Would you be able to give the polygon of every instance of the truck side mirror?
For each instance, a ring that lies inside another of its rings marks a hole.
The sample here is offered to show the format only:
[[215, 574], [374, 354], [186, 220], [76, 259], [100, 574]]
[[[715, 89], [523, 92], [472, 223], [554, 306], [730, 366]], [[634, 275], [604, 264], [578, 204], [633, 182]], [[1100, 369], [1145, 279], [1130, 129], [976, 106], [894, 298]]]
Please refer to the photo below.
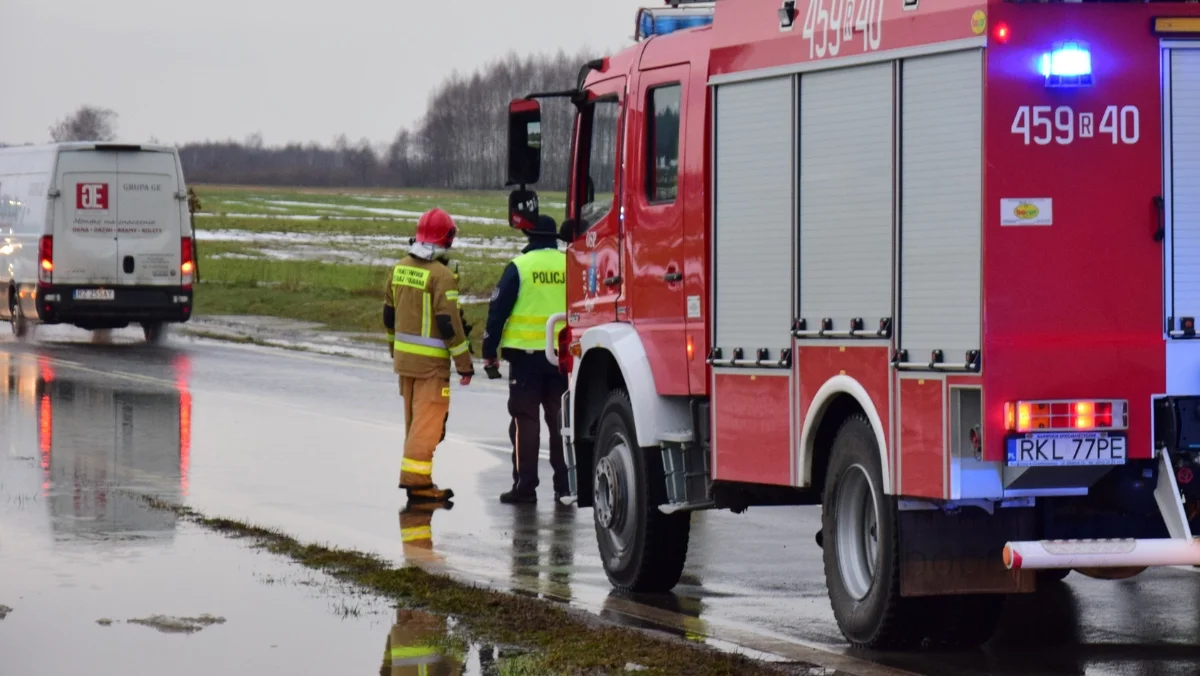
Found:
[[522, 188], [511, 192], [509, 198], [509, 226], [515, 229], [526, 230], [534, 228], [539, 214], [539, 202], [536, 192]]
[[518, 99], [511, 102], [509, 108], [508, 139], [508, 174], [507, 185], [525, 186], [537, 183], [540, 177], [541, 151], [540, 104], [534, 99]]

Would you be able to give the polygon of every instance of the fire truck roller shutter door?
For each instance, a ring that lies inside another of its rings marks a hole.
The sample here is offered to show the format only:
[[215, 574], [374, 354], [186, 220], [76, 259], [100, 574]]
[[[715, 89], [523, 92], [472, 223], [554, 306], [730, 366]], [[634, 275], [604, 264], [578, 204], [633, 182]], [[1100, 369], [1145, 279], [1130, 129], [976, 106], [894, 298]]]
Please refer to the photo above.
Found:
[[[719, 85], [715, 90], [713, 250], [714, 348], [720, 351], [712, 370], [711, 399], [714, 411], [711, 441], [713, 452], [712, 479], [791, 486], [794, 473], [793, 372], [783, 352], [792, 348], [791, 326], [795, 315], [796, 263], [797, 77], [786, 76]], [[732, 358], [757, 365], [753, 371], [727, 365]]]
[[715, 302], [715, 346], [727, 352], [739, 347], [752, 357], [756, 348], [769, 348], [773, 357], [791, 341], [794, 222], [794, 78], [787, 77], [718, 86], [716, 93], [717, 124], [715, 156], [716, 170], [716, 210], [714, 216]]
[[822, 318], [833, 319], [832, 330], [847, 331], [853, 318], [862, 318], [866, 329], [875, 330], [880, 319], [891, 316], [893, 280], [892, 269], [894, 122], [893, 64], [885, 63], [803, 74], [800, 79], [800, 118], [800, 315], [810, 328], [819, 328]]
[[[1200, 48], [1175, 48], [1168, 51], [1169, 95], [1169, 127], [1166, 131], [1169, 139], [1168, 194], [1168, 246], [1170, 267], [1166, 272], [1169, 292], [1167, 316], [1173, 318], [1172, 330], [1179, 332], [1182, 328], [1182, 318], [1200, 316], [1200, 170], [1193, 158], [1200, 156]], [[1194, 394], [1200, 391], [1200, 346], [1192, 339], [1168, 340], [1167, 392], [1179, 394]]]
[[943, 350], [947, 362], [962, 363], [968, 351], [980, 350], [981, 292], [982, 144], [982, 51], [974, 50], [904, 60], [902, 64], [901, 187], [902, 191], [899, 326], [900, 348], [908, 351], [909, 362], [928, 362], [933, 350]]

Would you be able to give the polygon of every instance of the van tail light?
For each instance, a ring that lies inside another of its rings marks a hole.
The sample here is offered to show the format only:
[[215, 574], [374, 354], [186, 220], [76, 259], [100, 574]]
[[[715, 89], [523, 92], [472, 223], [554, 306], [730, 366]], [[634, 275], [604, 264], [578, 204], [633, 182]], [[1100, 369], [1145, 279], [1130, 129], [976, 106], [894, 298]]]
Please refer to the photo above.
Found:
[[52, 283], [53, 261], [53, 241], [52, 236], [47, 235], [40, 238], [39, 245], [39, 274], [38, 276], [39, 284], [47, 286]]
[[1024, 401], [1005, 403], [1005, 426], [1008, 431], [1022, 433], [1041, 431], [1085, 430], [1089, 431], [1122, 430], [1128, 428], [1128, 406], [1126, 400], [1052, 400], [1048, 401]]
[[180, 267], [182, 287], [188, 290], [192, 288], [195, 265], [193, 254], [192, 237], [183, 237], [181, 240], [181, 267]]

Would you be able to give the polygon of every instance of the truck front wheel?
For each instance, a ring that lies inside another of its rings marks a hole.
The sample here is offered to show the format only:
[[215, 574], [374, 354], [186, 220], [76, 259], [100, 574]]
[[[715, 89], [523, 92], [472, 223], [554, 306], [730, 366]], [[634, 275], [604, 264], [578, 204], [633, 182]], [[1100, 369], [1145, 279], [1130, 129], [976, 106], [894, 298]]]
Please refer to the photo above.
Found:
[[685, 564], [690, 528], [690, 513], [665, 515], [656, 508], [666, 502], [666, 489], [658, 451], [638, 447], [631, 403], [625, 390], [615, 390], [609, 394], [600, 416], [594, 456], [594, 519], [600, 553], [606, 573], [612, 585], [621, 591], [644, 592], [666, 592], [679, 582]]

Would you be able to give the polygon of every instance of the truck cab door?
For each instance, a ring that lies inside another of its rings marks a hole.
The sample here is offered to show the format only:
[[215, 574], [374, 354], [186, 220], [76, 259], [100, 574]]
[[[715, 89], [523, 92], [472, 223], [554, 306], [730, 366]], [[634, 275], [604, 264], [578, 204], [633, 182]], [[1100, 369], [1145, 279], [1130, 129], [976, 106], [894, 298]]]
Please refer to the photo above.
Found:
[[595, 84], [587, 89], [588, 102], [580, 109], [568, 217], [576, 221], [572, 244], [568, 253], [568, 308], [571, 324], [583, 328], [617, 320], [617, 304], [623, 285], [620, 249], [623, 214], [621, 195], [622, 164], [619, 160], [622, 152], [625, 122], [625, 76], [620, 76]]
[[[685, 217], [684, 182], [685, 147], [681, 140], [687, 112], [682, 104], [687, 94], [689, 66], [684, 64], [643, 71], [634, 87], [637, 99], [629, 101], [633, 119], [630, 148], [623, 154], [627, 159], [627, 210], [622, 244], [625, 276], [637, 282], [627, 286], [624, 301], [645, 347], [659, 394], [688, 395], [687, 311], [685, 297]], [[691, 274], [698, 273], [693, 264]]]

